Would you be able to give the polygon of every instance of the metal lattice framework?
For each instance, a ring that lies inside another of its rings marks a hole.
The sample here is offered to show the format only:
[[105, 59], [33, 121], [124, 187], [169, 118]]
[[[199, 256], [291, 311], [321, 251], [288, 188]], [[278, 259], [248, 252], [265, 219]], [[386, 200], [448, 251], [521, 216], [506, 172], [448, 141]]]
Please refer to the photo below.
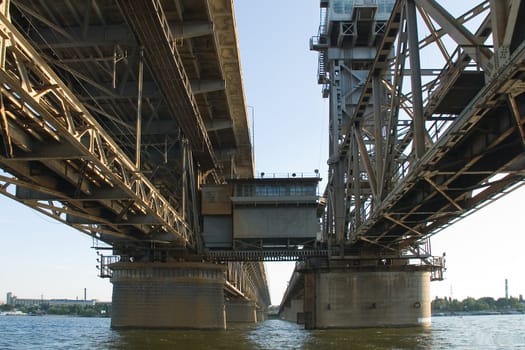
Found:
[[[344, 22], [334, 24], [327, 21], [327, 11], [322, 7], [322, 20], [318, 36], [312, 40], [311, 47], [320, 52], [319, 83], [323, 84], [323, 95], [330, 98], [330, 141], [329, 182], [325, 194], [327, 205], [324, 217], [324, 240], [333, 244], [383, 253], [401, 252], [409, 246], [424, 242], [427, 237], [521, 185], [525, 177], [524, 129], [525, 117], [525, 47], [523, 26], [519, 25], [525, 18], [525, 5], [520, 1], [483, 1], [456, 19], [438, 1], [401, 0], [394, 3], [389, 21], [374, 22], [370, 30], [363, 29], [369, 22], [355, 22], [358, 28], [348, 33]], [[341, 24], [339, 33], [333, 29]]]
[[[47, 204], [53, 212], [69, 213], [74, 212], [74, 216], [90, 219], [89, 211], [84, 214], [81, 207], [74, 208], [80, 195], [89, 196], [104, 191], [112, 192], [123, 201], [132, 201], [132, 205], [110, 203], [108, 207], [125, 220], [122, 224], [150, 226], [143, 231], [150, 233], [154, 228], [173, 235], [173, 240], [180, 240], [182, 244], [193, 244], [189, 228], [180, 215], [126, 156], [120, 148], [103, 129], [47, 64], [13, 26], [4, 15], [0, 19], [4, 49], [2, 60], [5, 68], [0, 72], [2, 99], [2, 109], [10, 130], [14, 130], [8, 139], [8, 155], [2, 159], [7, 164], [16, 163], [11, 166], [16, 169], [18, 161], [46, 161], [47, 166], [64, 175], [67, 180], [77, 185], [75, 196], [59, 198], [63, 205]], [[76, 224], [81, 230], [95, 234], [105, 232], [111, 235], [111, 227], [115, 228], [119, 224], [101, 221], [91, 224]], [[21, 184], [23, 180], [10, 179], [4, 176], [4, 181]], [[20, 132], [24, 129], [29, 132], [34, 139], [30, 140]], [[79, 170], [78, 174], [67, 175], [69, 167]], [[19, 146], [24, 152], [17, 152], [12, 144]], [[99, 228], [102, 223], [108, 226], [104, 229]], [[40, 190], [51, 195], [49, 190]], [[35, 207], [46, 208], [35, 203]], [[67, 158], [69, 162], [59, 162]]]
[[[200, 236], [198, 188], [200, 184], [221, 182], [226, 177], [253, 177], [253, 162], [240, 69], [232, 4], [229, 0], [209, 2], [204, 0], [156, 1], [127, 1], [105, 0], [86, 2], [63, 1], [53, 2], [11, 0], [2, 2], [0, 19], [1, 79], [0, 188], [1, 193], [110, 245], [95, 246], [100, 249], [112, 249], [117, 256], [104, 256], [106, 263], [126, 257], [138, 261], [163, 261], [168, 258], [202, 259], [203, 246]], [[269, 303], [265, 272], [262, 263], [228, 262], [229, 268], [243, 268], [241, 290], [227, 289], [231, 293]], [[102, 276], [109, 277], [106, 264]]]
[[264, 265], [265, 264], [252, 262], [244, 262], [240, 263], [229, 263], [227, 267], [227, 279], [228, 281], [226, 291], [232, 296], [238, 298], [242, 298], [259, 302], [259, 307], [265, 307], [271, 304], [270, 296], [267, 286], [266, 273]]
[[224, 177], [253, 175], [253, 167], [245, 104], [239, 67], [235, 28], [231, 2], [221, 0], [209, 6], [205, 1], [176, 3], [153, 1], [101, 1], [75, 5], [69, 1], [58, 2], [53, 7], [41, 1], [4, 1], [4, 78], [5, 112], [2, 119], [2, 168], [8, 172], [3, 179], [6, 194], [109, 243], [135, 241], [152, 241], [199, 248], [198, 193], [198, 183], [222, 181]]

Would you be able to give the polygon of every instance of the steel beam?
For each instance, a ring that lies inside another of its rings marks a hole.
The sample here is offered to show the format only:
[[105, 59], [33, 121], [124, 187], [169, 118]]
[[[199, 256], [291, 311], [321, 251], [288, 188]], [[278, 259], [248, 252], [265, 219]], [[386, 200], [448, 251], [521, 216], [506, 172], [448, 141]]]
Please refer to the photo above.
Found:
[[382, 133], [383, 123], [383, 113], [382, 108], [383, 102], [382, 86], [381, 77], [378, 75], [374, 75], [372, 84], [373, 88], [374, 128], [375, 150], [375, 161], [376, 167], [375, 169], [377, 177], [377, 195], [379, 200], [382, 200], [383, 196], [384, 163], [383, 162], [384, 155], [383, 148], [383, 137]]
[[216, 131], [233, 128], [233, 120], [215, 119], [213, 120], [205, 123], [206, 129], [209, 132]]
[[524, 119], [520, 113], [519, 107], [517, 102], [513, 95], [508, 94], [507, 97], [510, 108], [510, 111], [514, 118], [516, 122], [518, 131], [519, 131], [523, 145], [525, 146], [525, 137], [524, 122], [525, 124]]
[[172, 33], [175, 38], [180, 39], [187, 39], [196, 37], [209, 35], [213, 34], [214, 26], [212, 22], [202, 21], [184, 21], [182, 22], [170, 22], [170, 28]]
[[[47, 28], [43, 28], [39, 29], [39, 35], [32, 38], [40, 48], [53, 48], [57, 49], [90, 47], [99, 46], [114, 46], [116, 42], [122, 47], [136, 47], [137, 43], [132, 33], [126, 25], [106, 24], [108, 25], [90, 25], [88, 32], [85, 26], [77, 26], [63, 27], [51, 25]], [[186, 21], [182, 22], [174, 21], [169, 21], [168, 25], [174, 38], [179, 39], [188, 39], [213, 34], [213, 23], [202, 21]], [[31, 10], [30, 8], [18, 2], [16, 6], [29, 15], [43, 22], [48, 23], [47, 19]]]
[[215, 169], [215, 159], [211, 142], [208, 136], [194, 96], [191, 92], [191, 84], [176, 47], [164, 13], [161, 2], [156, 0], [146, 2], [139, 0], [118, 0], [117, 2], [122, 10], [139, 43], [144, 46], [147, 59], [151, 70], [172, 113], [178, 121], [180, 127], [188, 139], [203, 170]]
[[411, 69], [415, 74], [411, 75], [412, 100], [413, 112], [413, 126], [414, 140], [413, 138], [415, 155], [418, 160], [422, 158], [425, 152], [425, 122], [423, 112], [423, 101], [421, 85], [421, 76], [420, 74], [421, 68], [419, 52], [418, 35], [415, 0], [407, 0], [406, 5], [408, 38], [410, 65]]
[[[413, 0], [417, 5], [424, 9], [445, 31], [449, 36], [469, 54], [470, 58], [477, 62], [484, 71], [489, 75], [491, 74], [493, 67], [492, 58], [493, 54], [482, 42], [462, 25], [457, 23], [456, 19], [434, 0]], [[406, 0], [411, 2], [412, 0]]]
[[226, 89], [226, 85], [224, 80], [207, 80], [203, 79], [201, 80], [190, 80], [191, 88], [193, 93], [196, 94], [201, 94], [218, 91], [222, 91]]

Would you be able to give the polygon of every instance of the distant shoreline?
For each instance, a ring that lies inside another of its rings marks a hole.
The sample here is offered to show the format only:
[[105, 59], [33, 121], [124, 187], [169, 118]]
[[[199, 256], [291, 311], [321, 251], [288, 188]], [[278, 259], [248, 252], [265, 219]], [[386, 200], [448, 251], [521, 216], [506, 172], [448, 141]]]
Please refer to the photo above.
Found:
[[92, 318], [110, 318], [110, 316], [97, 315], [91, 316], [87, 315], [69, 314], [41, 314], [19, 313], [5, 313], [1, 312], [0, 316], [11, 317], [20, 317], [24, 316], [31, 317], [71, 317]]
[[467, 312], [469, 311], [457, 312], [440, 312], [432, 313], [431, 317], [437, 317], [460, 316], [480, 316], [509, 315], [521, 315], [525, 314], [524, 310], [506, 310], [504, 311], [475, 311]]

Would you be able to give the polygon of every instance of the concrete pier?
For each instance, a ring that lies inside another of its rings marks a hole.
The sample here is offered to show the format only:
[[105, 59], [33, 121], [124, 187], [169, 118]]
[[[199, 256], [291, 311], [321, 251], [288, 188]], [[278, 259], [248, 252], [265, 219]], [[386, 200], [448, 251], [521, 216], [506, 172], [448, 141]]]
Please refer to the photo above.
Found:
[[264, 322], [267, 318], [267, 314], [266, 310], [262, 309], [257, 309], [256, 312], [257, 322]]
[[168, 263], [157, 262], [153, 263], [120, 262], [112, 265], [113, 275], [111, 279], [113, 286], [112, 317], [111, 324], [114, 328], [128, 327], [153, 328], [222, 329], [226, 329], [226, 322], [223, 285], [225, 281], [224, 266], [206, 263], [190, 263], [186, 262]]
[[241, 300], [229, 300], [225, 302], [226, 310], [226, 318], [227, 322], [244, 323], [257, 323], [257, 313], [256, 306], [255, 302], [251, 301]]
[[375, 266], [355, 268], [325, 270], [325, 271], [314, 270], [305, 272], [304, 307], [305, 328], [310, 329], [369, 327], [400, 326], [411, 326], [429, 324], [431, 315], [430, 302], [430, 267], [422, 266], [402, 265], [400, 266]]
[[285, 305], [280, 315], [279, 315], [281, 319], [300, 324], [304, 324], [304, 315], [303, 311], [304, 305], [304, 298], [295, 298], [291, 299], [287, 305]]

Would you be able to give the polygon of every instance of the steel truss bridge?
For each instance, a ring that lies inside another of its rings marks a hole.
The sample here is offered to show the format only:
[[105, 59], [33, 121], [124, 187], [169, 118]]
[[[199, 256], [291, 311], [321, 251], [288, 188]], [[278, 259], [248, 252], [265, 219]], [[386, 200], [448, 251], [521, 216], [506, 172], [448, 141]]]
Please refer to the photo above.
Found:
[[[311, 39], [311, 48], [319, 52], [318, 78], [324, 96], [330, 99], [330, 138], [329, 181], [325, 194], [326, 206], [324, 217], [323, 234], [326, 241], [343, 248], [362, 249], [381, 256], [392, 254], [399, 256], [406, 250], [412, 250], [433, 234], [523, 184], [525, 172], [525, 31], [519, 23], [525, 19], [525, 4], [521, 1], [481, 1], [457, 18], [446, 10], [446, 1], [405, 0], [392, 2], [392, 13], [384, 22], [367, 19], [366, 5], [356, 4], [359, 18], [335, 23], [329, 20], [328, 2], [321, 0], [321, 22], [318, 35]], [[345, 53], [347, 47], [352, 47], [355, 56]]]
[[[89, 1], [87, 2], [1, 1], [0, 29], [1, 131], [0, 145], [1, 189], [2, 193], [91, 236], [110, 247], [115, 255], [136, 261], [162, 261], [171, 259], [202, 260], [204, 247], [200, 235], [198, 187], [204, 183], [222, 183], [226, 177], [253, 177], [253, 163], [237, 44], [236, 31], [231, 1]], [[230, 295], [255, 300], [262, 306], [270, 303], [263, 262], [229, 262], [227, 268], [226, 292]], [[103, 257], [101, 271], [103, 277], [111, 276], [105, 265], [114, 258]]]
[[[457, 18], [443, 8], [444, 1], [402, 0], [394, 2], [390, 16], [383, 21], [366, 20], [366, 11], [358, 21], [339, 22], [336, 30], [323, 18], [330, 1], [321, 0], [322, 23], [310, 46], [319, 53], [319, 78], [324, 97], [330, 97], [330, 145], [328, 186], [322, 199], [322, 240], [310, 251], [297, 249], [272, 252], [207, 253], [200, 234], [199, 189], [202, 184], [220, 184], [230, 178], [253, 178], [253, 165], [233, 11], [232, 0], [122, 0], [72, 1], [2, 0], [0, 18], [0, 168], [0, 189], [2, 193], [109, 245], [116, 255], [139, 261], [162, 261], [166, 259], [208, 259], [228, 263], [228, 292], [270, 303], [262, 260], [293, 260], [319, 256], [394, 258], [431, 257], [425, 247], [429, 236], [524, 183], [525, 171], [525, 31], [525, 5], [519, 0], [484, 0]], [[339, 50], [353, 45], [371, 47], [373, 54], [359, 59], [338, 58]]]
[[524, 184], [525, 174], [525, 30], [519, 23], [525, 20], [525, 3], [519, 0], [500, 1], [496, 0], [472, 2], [472, 8], [457, 17], [446, 10], [446, 1], [423, 0], [373, 1], [321, 1], [321, 19], [317, 35], [311, 38], [310, 48], [319, 52], [318, 82], [322, 87], [322, 96], [329, 99], [329, 179], [322, 201], [325, 207], [322, 217], [322, 236], [328, 250], [328, 259], [306, 259], [298, 263], [281, 303], [281, 311], [296, 297], [306, 297], [305, 271], [356, 266], [374, 266], [418, 263], [430, 267], [432, 280], [443, 278], [443, 258], [432, 256], [429, 241], [430, 236]]

